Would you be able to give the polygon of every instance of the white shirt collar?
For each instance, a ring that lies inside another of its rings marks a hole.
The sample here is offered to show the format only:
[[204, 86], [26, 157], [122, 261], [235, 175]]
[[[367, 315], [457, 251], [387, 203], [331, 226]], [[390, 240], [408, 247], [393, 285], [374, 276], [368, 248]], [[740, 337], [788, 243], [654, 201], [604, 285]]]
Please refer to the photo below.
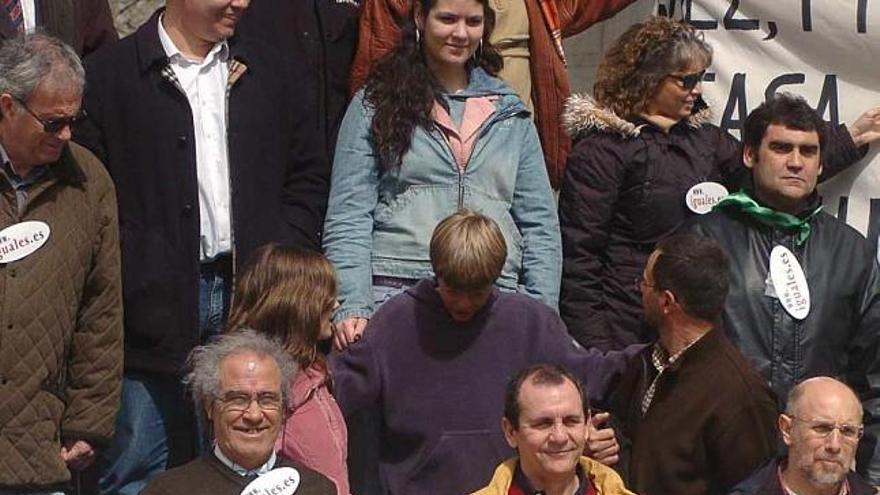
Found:
[[215, 445], [213, 452], [216, 457], [225, 465], [241, 476], [259, 476], [271, 471], [274, 467], [277, 460], [277, 456], [274, 449], [266, 463], [256, 469], [249, 470], [237, 464], [226, 456], [222, 451], [218, 445]]
[[188, 58], [179, 50], [164, 27], [163, 23], [164, 19], [164, 12], [160, 17], [158, 24], [157, 22], [159, 38], [166, 55], [173, 61], [202, 65], [209, 63], [219, 57], [220, 61], [226, 61], [229, 53], [227, 40], [216, 43], [208, 53], [203, 61], [199, 61]]

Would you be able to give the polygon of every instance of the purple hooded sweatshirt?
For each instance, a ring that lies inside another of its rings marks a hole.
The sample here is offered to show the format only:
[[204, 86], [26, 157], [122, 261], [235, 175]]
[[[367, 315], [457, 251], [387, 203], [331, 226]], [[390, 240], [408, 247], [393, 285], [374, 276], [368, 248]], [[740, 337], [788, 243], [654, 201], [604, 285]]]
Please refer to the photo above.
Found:
[[381, 306], [373, 316], [362, 339], [344, 351], [331, 357], [337, 401], [346, 415], [374, 405], [381, 411], [384, 424], [379, 455], [380, 474], [390, 495], [459, 495], [472, 492], [484, 486], [498, 464], [513, 454], [501, 431], [505, 387], [510, 378], [523, 368], [538, 363], [550, 363], [563, 366], [581, 378], [592, 401], [599, 402], [606, 397], [609, 385], [626, 367], [626, 356], [622, 353], [607, 353], [583, 349], [571, 338], [559, 316], [545, 303], [525, 295], [494, 291], [488, 303], [469, 322], [457, 323], [449, 316], [436, 290], [434, 280], [423, 280], [415, 286]]

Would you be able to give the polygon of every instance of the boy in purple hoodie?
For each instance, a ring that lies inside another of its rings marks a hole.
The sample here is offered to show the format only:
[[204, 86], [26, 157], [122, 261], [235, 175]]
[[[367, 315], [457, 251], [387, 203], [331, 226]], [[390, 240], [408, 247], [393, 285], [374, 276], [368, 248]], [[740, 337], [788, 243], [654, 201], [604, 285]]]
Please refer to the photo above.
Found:
[[[378, 455], [381, 479], [390, 495], [458, 495], [478, 490], [492, 474], [496, 465], [513, 454], [496, 423], [503, 410], [503, 391], [508, 380], [524, 367], [544, 361], [572, 369], [585, 383], [591, 402], [601, 404], [612, 381], [626, 368], [625, 354], [585, 350], [572, 340], [557, 313], [543, 302], [521, 294], [501, 292], [493, 285], [505, 262], [506, 248], [502, 233], [493, 220], [477, 213], [462, 210], [442, 221], [434, 231], [429, 250], [436, 279], [426, 279], [378, 308], [361, 340], [331, 358], [337, 401], [346, 415], [374, 406], [380, 410], [383, 422]], [[591, 445], [597, 458], [603, 455], [595, 450], [617, 449], [614, 439]]]

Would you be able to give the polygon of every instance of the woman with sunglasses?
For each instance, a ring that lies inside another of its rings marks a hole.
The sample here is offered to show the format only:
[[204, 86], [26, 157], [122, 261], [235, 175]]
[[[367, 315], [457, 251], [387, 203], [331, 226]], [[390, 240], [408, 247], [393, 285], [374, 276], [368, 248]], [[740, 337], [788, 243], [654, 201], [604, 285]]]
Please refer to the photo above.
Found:
[[[571, 97], [563, 121], [576, 142], [568, 161], [561, 191], [559, 208], [564, 254], [560, 312], [573, 336], [584, 346], [618, 350], [629, 344], [652, 340], [654, 332], [642, 323], [640, 290], [632, 283], [642, 272], [655, 243], [676, 230], [688, 216], [707, 212], [725, 191], [734, 192], [750, 176], [742, 161], [738, 140], [709, 122], [710, 113], [702, 98], [701, 80], [712, 60], [712, 49], [692, 27], [661, 16], [633, 25], [606, 52], [597, 73], [593, 97]], [[849, 133], [842, 125], [829, 131], [824, 179], [864, 156], [856, 146], [873, 138]], [[864, 130], [864, 115], [852, 129]]]

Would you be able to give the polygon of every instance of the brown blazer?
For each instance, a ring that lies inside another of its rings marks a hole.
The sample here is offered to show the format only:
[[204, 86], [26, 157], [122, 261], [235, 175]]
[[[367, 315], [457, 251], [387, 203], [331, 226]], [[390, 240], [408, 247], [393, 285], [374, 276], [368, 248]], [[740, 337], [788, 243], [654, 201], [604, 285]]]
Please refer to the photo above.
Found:
[[[115, 41], [119, 38], [115, 28], [111, 10], [107, 0], [34, 0], [37, 11], [37, 26], [46, 33], [57, 37], [72, 47], [80, 56], [84, 57], [104, 45]], [[0, 15], [0, 41], [14, 37], [18, 34], [7, 15]]]
[[[538, 0], [525, 0], [529, 19], [529, 47], [531, 60], [532, 96], [535, 112], [535, 121], [541, 141], [551, 183], [555, 189], [559, 189], [562, 180], [566, 159], [571, 147], [571, 139], [561, 125], [560, 117], [570, 90], [567, 69], [555, 48]], [[393, 48], [397, 41], [402, 21], [409, 11], [411, 0], [364, 0], [359, 21], [359, 40], [351, 75], [350, 88], [352, 94], [365, 83], [372, 63]], [[580, 33], [596, 23], [612, 16], [635, 0], [556, 0], [562, 34], [565, 38]]]
[[69, 480], [70, 474], [60, 455], [61, 440], [85, 440], [97, 448], [107, 443], [113, 434], [115, 417], [119, 405], [123, 359], [122, 310], [118, 223], [114, 186], [102, 164], [88, 150], [72, 143], [59, 161], [51, 165], [50, 174], [28, 188], [29, 199], [22, 214], [17, 211], [15, 194], [7, 179], [0, 174], [0, 229], [28, 219], [45, 222], [52, 229], [44, 246], [24, 259], [0, 265], [0, 454], [0, 489], [49, 490]]

